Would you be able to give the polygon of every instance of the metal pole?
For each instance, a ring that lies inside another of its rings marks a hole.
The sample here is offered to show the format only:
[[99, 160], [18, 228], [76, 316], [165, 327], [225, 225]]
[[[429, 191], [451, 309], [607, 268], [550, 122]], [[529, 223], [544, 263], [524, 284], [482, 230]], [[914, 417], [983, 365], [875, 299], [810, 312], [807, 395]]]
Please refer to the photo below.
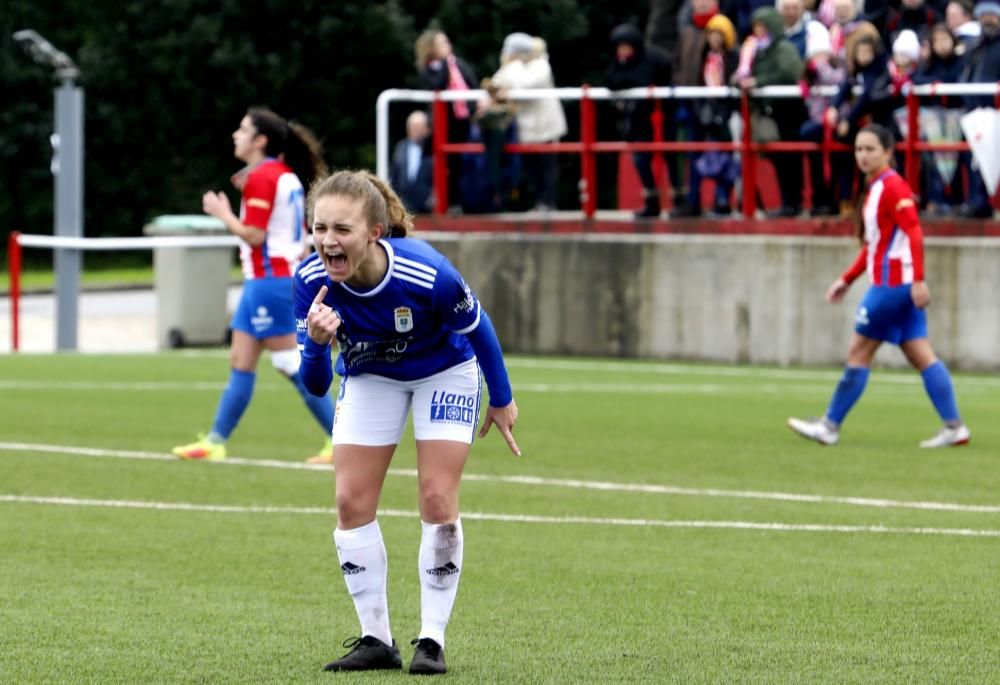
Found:
[[449, 197], [448, 160], [443, 147], [448, 141], [448, 105], [446, 101], [442, 100], [436, 91], [432, 107], [433, 176], [432, 181], [435, 196], [434, 215], [445, 215], [449, 207]]
[[[55, 133], [53, 137], [53, 157], [52, 170], [55, 177], [55, 200], [54, 235], [66, 237], [83, 237], [83, 180], [84, 98], [83, 91], [74, 84], [72, 77], [65, 77], [62, 84], [55, 92]], [[55, 249], [56, 299], [56, 337], [55, 344], [57, 351], [77, 350], [78, 305], [80, 284], [81, 253], [74, 249]]]

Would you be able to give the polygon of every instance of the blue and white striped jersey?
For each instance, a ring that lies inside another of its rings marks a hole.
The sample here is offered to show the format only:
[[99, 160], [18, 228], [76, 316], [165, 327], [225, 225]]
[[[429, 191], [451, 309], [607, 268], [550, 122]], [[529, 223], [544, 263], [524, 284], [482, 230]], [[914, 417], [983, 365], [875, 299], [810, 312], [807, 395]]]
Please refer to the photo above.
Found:
[[435, 374], [474, 357], [473, 347], [465, 336], [480, 325], [481, 313], [479, 301], [450, 262], [423, 240], [411, 238], [390, 238], [380, 240], [388, 255], [388, 272], [379, 284], [367, 291], [358, 291], [345, 284], [330, 281], [318, 253], [300, 263], [294, 279], [294, 302], [299, 350], [303, 349], [307, 336], [306, 321], [309, 309], [319, 289], [325, 284], [329, 288], [324, 303], [337, 311], [342, 321], [337, 333], [340, 355], [336, 373], [347, 376], [370, 373], [398, 380], [415, 380]]

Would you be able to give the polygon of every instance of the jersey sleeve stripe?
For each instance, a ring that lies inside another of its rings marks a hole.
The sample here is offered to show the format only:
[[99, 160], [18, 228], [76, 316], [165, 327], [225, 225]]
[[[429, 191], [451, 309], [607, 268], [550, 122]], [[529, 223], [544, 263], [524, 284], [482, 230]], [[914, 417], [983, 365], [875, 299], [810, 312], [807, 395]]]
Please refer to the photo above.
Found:
[[432, 276], [436, 277], [437, 270], [424, 264], [396, 255], [396, 261], [397, 265], [402, 265], [425, 272]]
[[394, 273], [401, 273], [433, 283], [436, 277], [436, 273], [431, 275], [405, 267], [406, 266], [396, 264], [393, 269]]
[[313, 281], [323, 277], [327, 274], [323, 271], [317, 273], [309, 274], [302, 277], [303, 283], [309, 283]]
[[409, 276], [394, 270], [393, 277], [398, 279], [416, 284], [427, 289], [433, 289], [433, 282], [430, 282]]
[[311, 275], [321, 271], [325, 271], [325, 267], [321, 263], [311, 264], [308, 263], [299, 269], [299, 273], [305, 276]]
[[466, 334], [470, 332], [476, 328], [479, 324], [481, 317], [481, 308], [477, 301], [476, 317], [472, 324], [462, 329], [454, 331], [456, 333], [462, 335]]

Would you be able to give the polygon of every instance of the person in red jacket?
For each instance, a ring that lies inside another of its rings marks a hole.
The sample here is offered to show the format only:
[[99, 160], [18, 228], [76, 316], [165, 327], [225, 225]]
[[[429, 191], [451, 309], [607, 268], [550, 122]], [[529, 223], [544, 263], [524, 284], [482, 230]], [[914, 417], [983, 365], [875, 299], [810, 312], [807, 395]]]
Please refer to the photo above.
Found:
[[935, 436], [920, 443], [921, 447], [934, 448], [968, 444], [971, 434], [959, 415], [950, 373], [944, 363], [937, 358], [928, 340], [925, 308], [930, 303], [930, 291], [924, 279], [923, 236], [912, 191], [905, 181], [891, 166], [894, 144], [892, 133], [884, 126], [872, 124], [860, 130], [855, 139], [855, 159], [868, 184], [861, 197], [858, 236], [863, 246], [854, 262], [827, 290], [826, 300], [839, 303], [853, 281], [866, 271], [871, 285], [857, 310], [855, 330], [844, 373], [823, 419], [804, 420], [795, 418], [788, 419], [788, 426], [801, 436], [826, 445], [835, 445], [839, 440], [839, 430], [847, 414], [864, 391], [875, 354], [884, 341], [899, 345], [909, 362], [921, 373], [925, 388], [944, 425]]

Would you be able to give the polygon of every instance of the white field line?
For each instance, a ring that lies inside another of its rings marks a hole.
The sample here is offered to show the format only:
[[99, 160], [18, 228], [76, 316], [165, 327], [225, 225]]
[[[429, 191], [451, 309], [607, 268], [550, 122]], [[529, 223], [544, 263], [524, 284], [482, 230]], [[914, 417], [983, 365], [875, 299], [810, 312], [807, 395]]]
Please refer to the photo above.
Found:
[[[468, 520], [527, 523], [703, 529], [747, 530], [777, 532], [861, 533], [904, 535], [926, 535], [976, 537], [1000, 537], [1000, 530], [951, 528], [868, 526], [812, 524], [793, 524], [770, 522], [682, 520], [538, 516], [498, 514], [481, 512], [462, 512], [462, 518]], [[0, 503], [52, 505], [214, 513], [311, 515], [335, 516], [336, 512], [333, 508], [311, 507], [250, 506], [199, 504], [180, 502], [164, 502], [129, 500], [108, 500], [0, 494]], [[388, 517], [416, 518], [419, 512], [388, 509], [379, 509], [379, 516]]]
[[[763, 378], [797, 380], [803, 379], [834, 382], [839, 380], [842, 372], [838, 370], [820, 370], [804, 368], [779, 368], [771, 366], [751, 366], [699, 364], [665, 363], [634, 361], [613, 361], [601, 359], [544, 359], [512, 356], [505, 359], [506, 367], [513, 369], [536, 369], [557, 371], [608, 372], [631, 374], [692, 375], [745, 378]], [[907, 385], [921, 384], [922, 380], [916, 372], [903, 372], [878, 374], [878, 383], [895, 383]], [[954, 380], [959, 386], [982, 385], [990, 387], [1000, 387], [1000, 379], [994, 376], [962, 374]], [[224, 349], [191, 349], [168, 353], [179, 357], [196, 358], [228, 358], [229, 352]], [[162, 356], [163, 353], [139, 353], [131, 356]], [[95, 354], [90, 356], [120, 356]]]
[[[768, 378], [772, 379], [838, 381], [842, 372], [838, 370], [822, 371], [803, 369], [714, 365], [630, 362], [543, 359], [521, 358], [506, 359], [506, 365], [510, 368], [536, 369], [556, 371], [607, 372], [635, 374], [697, 375], [742, 378]], [[920, 384], [922, 380], [916, 372], [906, 373], [881, 373], [876, 380], [880, 383]], [[955, 380], [962, 384], [986, 385], [1000, 388], [1000, 378], [981, 376], [963, 376]]]
[[[890, 508], [975, 513], [1000, 513], [1000, 505], [984, 505], [929, 501], [912, 501], [846, 496], [836, 496], [778, 492], [731, 490], [708, 488], [690, 488], [666, 485], [593, 481], [570, 479], [546, 478], [524, 475], [500, 475], [464, 473], [462, 477], [465, 481], [526, 485], [614, 492], [630, 492], [665, 495], [766, 500], [814, 504], [833, 504], [877, 508]], [[103, 458], [117, 458], [177, 462], [177, 457], [163, 453], [27, 443], [0, 442], [0, 452], [33, 452]], [[330, 472], [331, 466], [273, 460], [250, 459], [231, 457], [223, 461], [209, 463], [213, 465], [251, 467]], [[416, 478], [416, 469], [389, 469], [390, 476]]]
[[[723, 384], [716, 383], [702, 384], [694, 383], [658, 384], [602, 383], [519, 383], [514, 387], [518, 393], [613, 393], [646, 394], [743, 393], [766, 394], [800, 392], [805, 393], [830, 392], [832, 386], [828, 384], [797, 385], [789, 384], [747, 384], [743, 383]], [[201, 391], [220, 392], [226, 385], [222, 382], [178, 382], [164, 381], [134, 382], [56, 381], [0, 381], [0, 390], [81, 391], [152, 391]], [[278, 388], [278, 383], [258, 384], [259, 389]]]
[[[811, 394], [832, 392], [833, 384], [753, 383], [673, 383], [641, 384], [616, 382], [602, 383], [516, 383], [514, 387], [517, 393], [560, 393], [565, 394], [588, 393], [601, 394], [616, 393], [642, 395], [649, 394], [790, 394], [794, 393]], [[122, 391], [129, 392], [194, 391], [219, 392], [226, 386], [224, 382], [182, 382], [160, 381], [139, 382], [91, 381], [0, 381], [0, 390], [71, 391]], [[889, 392], [911, 393], [911, 388], [894, 380]], [[960, 386], [963, 392], [991, 392], [990, 386]], [[281, 384], [265, 382], [257, 385], [258, 389], [276, 389]]]

